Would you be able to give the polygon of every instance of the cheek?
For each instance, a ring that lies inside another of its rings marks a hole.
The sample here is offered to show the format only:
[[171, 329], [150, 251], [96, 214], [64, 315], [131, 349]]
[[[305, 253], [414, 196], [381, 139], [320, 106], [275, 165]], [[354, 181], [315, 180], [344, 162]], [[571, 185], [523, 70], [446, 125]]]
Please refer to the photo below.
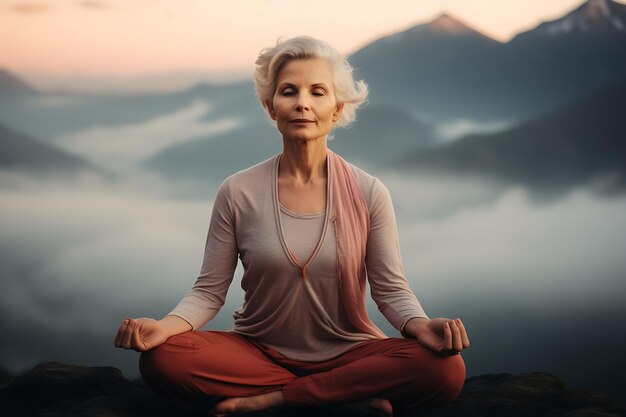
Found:
[[332, 121], [333, 117], [334, 119], [335, 106], [333, 105], [327, 108], [325, 113], [326, 113], [328, 119]]
[[273, 102], [273, 108], [277, 115], [281, 115], [279, 114], [284, 113], [287, 106], [287, 104], [284, 99], [276, 98], [275, 98]]

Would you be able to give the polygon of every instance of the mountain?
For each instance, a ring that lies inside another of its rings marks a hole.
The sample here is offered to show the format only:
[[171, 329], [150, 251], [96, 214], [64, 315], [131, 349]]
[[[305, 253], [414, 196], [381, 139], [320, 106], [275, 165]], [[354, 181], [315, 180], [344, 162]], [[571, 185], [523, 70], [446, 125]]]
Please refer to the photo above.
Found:
[[534, 189], [546, 191], [557, 191], [598, 179], [605, 175], [604, 191], [626, 191], [626, 120], [623, 116], [626, 112], [626, 83], [606, 88], [559, 110], [533, 121], [521, 124], [501, 133], [468, 136], [446, 146], [420, 151], [403, 160], [401, 165], [406, 168], [450, 173], [464, 175], [469, 173], [485, 175], [529, 186]]
[[[146, 161], [144, 166], [151, 170], [171, 179], [181, 179], [204, 182], [208, 179], [221, 180], [230, 174], [253, 165], [282, 151], [282, 141], [280, 132], [269, 124], [267, 118], [252, 116], [240, 128], [207, 138], [171, 146]], [[384, 165], [411, 151], [432, 144], [436, 139], [431, 127], [418, 121], [400, 109], [389, 107], [369, 106], [358, 111], [356, 123], [345, 129], [337, 129], [334, 133], [336, 138], [329, 141], [328, 146], [355, 164], [363, 163]]]
[[11, 97], [22, 96], [32, 96], [37, 94], [37, 91], [30, 86], [25, 82], [15, 75], [4, 69], [0, 68], [0, 95], [11, 96]]
[[372, 105], [358, 111], [356, 123], [345, 129], [339, 129], [335, 131], [335, 139], [328, 142], [328, 146], [355, 164], [363, 163], [368, 164], [387, 165], [401, 156], [420, 148], [431, 146], [436, 142], [436, 136], [431, 126], [417, 120], [403, 110], [397, 107]]
[[589, 0], [560, 19], [542, 23], [532, 30], [519, 34], [508, 43], [506, 61], [511, 67], [517, 84], [526, 88], [541, 109], [553, 109], [569, 101], [574, 100], [623, 79], [626, 72], [626, 5], [609, 0]]
[[544, 22], [532, 30], [525, 32], [519, 34], [512, 39], [512, 43], [524, 41], [534, 37], [543, 39], [547, 35], [555, 38], [574, 35], [593, 36], [626, 36], [626, 5], [609, 0], [588, 0], [574, 10], [563, 17], [552, 21]]
[[251, 112], [255, 110], [261, 113], [260, 108], [255, 99], [252, 81], [220, 85], [202, 83], [180, 91], [161, 93], [145, 93], [124, 95], [114, 94], [42, 94], [35, 99], [24, 100], [14, 97], [4, 97], [0, 94], [0, 122], [33, 137], [40, 138], [48, 143], [53, 143], [57, 138], [66, 134], [98, 126], [107, 128], [140, 124], [161, 117], [166, 117], [191, 106], [198, 101], [205, 102], [209, 108], [204, 120], [217, 119], [226, 114], [230, 117], [248, 118]]
[[67, 153], [8, 128], [0, 124], [0, 168], [4, 170], [19, 170], [23, 172], [27, 172], [39, 174], [60, 173], [67, 173], [71, 174], [84, 170], [92, 171], [101, 174], [107, 174], [89, 162], [78, 157]]
[[[501, 44], [473, 29], [450, 15], [444, 14], [428, 23], [417, 25], [401, 32], [376, 40], [348, 57], [350, 61], [356, 69], [357, 76], [364, 79], [370, 86], [371, 94], [371, 101], [379, 105], [386, 105], [403, 108], [411, 113], [424, 113], [432, 117], [445, 115], [444, 119], [451, 115], [473, 113], [469, 110], [474, 104], [473, 97], [481, 93], [481, 89], [476, 87], [488, 84], [492, 72], [490, 68], [497, 66]], [[492, 104], [489, 109], [485, 109], [484, 116], [497, 112], [497, 105]]]
[[142, 166], [166, 178], [173, 180], [189, 180], [201, 184], [211, 181], [219, 183], [229, 175], [253, 165], [281, 152], [282, 148], [282, 140], [279, 132], [266, 120], [256, 120], [237, 129], [233, 130], [204, 139], [196, 140], [171, 146], [145, 161]]
[[497, 42], [469, 26], [447, 13], [442, 13], [433, 20], [425, 24], [420, 24], [412, 27], [396, 35], [393, 35], [387, 39], [392, 42], [399, 38], [406, 37], [418, 39], [424, 39], [424, 36], [429, 36], [433, 40], [439, 38], [448, 38], [469, 39], [473, 38], [482, 41]]
[[413, 114], [421, 114], [439, 122], [462, 118], [489, 121], [503, 120], [512, 121], [530, 120], [621, 79], [626, 72], [626, 6], [610, 0], [588, 0], [562, 18], [549, 22], [545, 22], [504, 44], [494, 41], [449, 15], [443, 15], [432, 21], [374, 41], [351, 55], [349, 59], [357, 69], [357, 75], [369, 83], [372, 93], [371, 101], [381, 105], [399, 106]]

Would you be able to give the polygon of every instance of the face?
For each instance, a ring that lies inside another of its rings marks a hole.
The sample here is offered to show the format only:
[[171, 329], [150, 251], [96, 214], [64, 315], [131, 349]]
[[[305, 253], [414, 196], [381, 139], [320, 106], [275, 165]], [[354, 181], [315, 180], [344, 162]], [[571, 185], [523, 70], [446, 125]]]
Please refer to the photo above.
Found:
[[277, 127], [285, 139], [296, 140], [314, 140], [327, 136], [331, 129], [333, 122], [337, 121], [341, 113], [343, 106], [336, 103], [333, 76], [330, 66], [324, 59], [298, 59], [289, 61], [282, 67], [277, 76], [277, 88], [272, 100], [267, 103], [271, 118], [277, 122]]

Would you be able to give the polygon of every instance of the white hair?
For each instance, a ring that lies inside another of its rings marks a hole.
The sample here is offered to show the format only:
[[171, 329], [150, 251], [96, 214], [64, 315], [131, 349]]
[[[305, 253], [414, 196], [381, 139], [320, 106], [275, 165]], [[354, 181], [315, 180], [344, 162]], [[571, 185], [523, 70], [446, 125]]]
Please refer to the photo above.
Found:
[[363, 80], [355, 82], [353, 78], [353, 68], [345, 57], [327, 43], [308, 36], [300, 36], [283, 41], [279, 38], [275, 46], [270, 48], [264, 48], [257, 59], [254, 79], [256, 94], [263, 107], [268, 111], [267, 102], [272, 100], [276, 90], [277, 75], [283, 66], [290, 60], [303, 59], [322, 59], [329, 63], [333, 76], [336, 104], [343, 104], [343, 109], [338, 120], [334, 122], [333, 127], [346, 127], [356, 119], [356, 110], [366, 102], [368, 94], [368, 86]]

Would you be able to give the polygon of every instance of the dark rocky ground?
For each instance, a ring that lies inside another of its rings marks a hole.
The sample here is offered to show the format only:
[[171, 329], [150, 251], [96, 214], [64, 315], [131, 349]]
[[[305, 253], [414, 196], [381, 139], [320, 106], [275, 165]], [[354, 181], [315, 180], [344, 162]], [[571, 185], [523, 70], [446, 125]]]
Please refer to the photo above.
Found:
[[[82, 417], [171, 416], [206, 416], [213, 403], [208, 402], [186, 403], [177, 402], [157, 396], [140, 380], [128, 381], [117, 368], [109, 367], [90, 367], [70, 365], [57, 362], [47, 362], [38, 365], [31, 370], [15, 377], [0, 369], [0, 416]], [[393, 414], [410, 417], [599, 417], [626, 416], [626, 406], [596, 391], [568, 387], [556, 377], [546, 373], [528, 373], [524, 374], [488, 374], [469, 378], [460, 396], [451, 403], [437, 408], [416, 410]], [[346, 410], [320, 408], [307, 410], [275, 411], [254, 414], [255, 417], [323, 416], [327, 417], [350, 416]]]

